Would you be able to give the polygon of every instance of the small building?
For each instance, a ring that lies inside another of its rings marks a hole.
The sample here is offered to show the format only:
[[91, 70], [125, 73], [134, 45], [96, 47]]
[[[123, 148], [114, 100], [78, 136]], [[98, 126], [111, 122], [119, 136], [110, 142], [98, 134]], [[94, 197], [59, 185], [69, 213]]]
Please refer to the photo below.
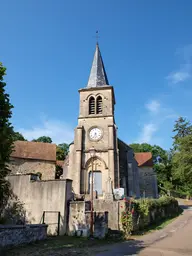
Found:
[[150, 152], [142, 152], [140, 153], [135, 153], [135, 158], [138, 164], [139, 176], [139, 182], [141, 197], [156, 197], [158, 196], [157, 179], [156, 174], [153, 168], [153, 162], [152, 153]]
[[18, 141], [14, 142], [14, 149], [11, 155], [9, 165], [8, 163], [8, 167], [11, 171], [11, 174], [20, 174], [37, 173], [41, 173], [41, 179], [44, 180], [50, 180], [55, 179], [56, 161], [56, 144], [37, 142], [21, 141]]

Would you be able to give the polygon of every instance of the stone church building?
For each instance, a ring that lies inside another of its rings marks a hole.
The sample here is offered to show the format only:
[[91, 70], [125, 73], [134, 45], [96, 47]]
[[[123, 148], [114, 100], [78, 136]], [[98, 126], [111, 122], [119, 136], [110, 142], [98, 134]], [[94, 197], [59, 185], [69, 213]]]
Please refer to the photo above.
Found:
[[142, 196], [153, 197], [157, 197], [157, 180], [153, 168], [152, 154], [150, 152], [146, 153], [134, 153], [132, 148], [124, 142], [118, 138], [117, 127], [115, 121], [115, 97], [114, 88], [109, 83], [98, 44], [97, 43], [87, 87], [79, 89], [80, 101], [79, 109], [78, 124], [75, 130], [74, 141], [70, 144], [68, 157], [63, 161], [56, 161], [56, 145], [51, 143], [32, 142], [26, 141], [16, 141], [14, 145], [14, 151], [12, 152], [9, 167], [11, 174], [18, 174], [41, 173], [41, 180], [54, 180], [56, 178], [56, 165], [63, 166], [63, 172], [62, 179], [71, 179], [74, 193], [80, 195], [90, 195], [90, 190], [92, 181], [91, 174], [93, 169], [93, 179], [94, 191], [99, 198], [108, 198], [116, 188], [124, 188], [125, 195], [138, 197]]
[[[94, 189], [97, 193], [99, 198], [104, 198], [115, 189], [120, 187], [124, 189], [126, 195], [140, 197], [141, 193], [140, 188], [140, 178], [138, 164], [135, 158], [133, 150], [124, 142], [118, 138], [118, 130], [115, 121], [115, 103], [116, 105], [114, 89], [109, 83], [98, 44], [96, 44], [96, 48], [88, 82], [86, 87], [79, 90], [80, 102], [79, 109], [78, 124], [75, 130], [74, 141], [70, 145], [68, 158], [65, 162], [63, 177], [65, 179], [73, 179], [73, 189], [76, 194], [90, 194], [91, 174], [92, 168], [94, 173], [93, 177]], [[156, 177], [152, 174], [151, 185], [152, 190], [151, 193], [155, 198], [157, 195]], [[92, 153], [94, 148], [95, 153], [93, 156]]]

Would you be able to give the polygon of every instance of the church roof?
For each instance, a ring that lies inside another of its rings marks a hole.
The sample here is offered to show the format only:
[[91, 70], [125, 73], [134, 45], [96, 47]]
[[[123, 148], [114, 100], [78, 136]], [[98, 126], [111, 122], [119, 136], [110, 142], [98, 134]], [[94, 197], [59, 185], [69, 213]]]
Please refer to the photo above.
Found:
[[150, 152], [142, 152], [140, 153], [135, 153], [135, 158], [138, 164], [138, 167], [142, 167], [147, 166], [152, 167], [153, 165], [152, 153]]
[[14, 150], [11, 154], [11, 157], [15, 158], [30, 159], [43, 160], [52, 161], [56, 161], [56, 144], [48, 143], [37, 142], [23, 141], [15, 141], [14, 144]]
[[96, 45], [96, 48], [93, 60], [90, 74], [87, 86], [87, 88], [98, 87], [109, 85], [108, 79], [106, 73], [103, 62], [99, 47], [98, 42]]

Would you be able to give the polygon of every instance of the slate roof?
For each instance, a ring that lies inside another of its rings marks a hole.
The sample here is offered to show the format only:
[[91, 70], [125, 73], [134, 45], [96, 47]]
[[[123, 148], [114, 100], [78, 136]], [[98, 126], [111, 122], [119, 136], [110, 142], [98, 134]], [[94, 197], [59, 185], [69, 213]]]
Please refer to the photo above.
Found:
[[106, 73], [103, 62], [99, 47], [98, 42], [96, 45], [96, 48], [93, 60], [90, 74], [87, 86], [87, 88], [98, 87], [109, 85], [108, 79]]
[[135, 158], [138, 164], [138, 167], [143, 167], [145, 166], [152, 167], [153, 165], [152, 153], [150, 152], [142, 152], [140, 153], [135, 153]]
[[14, 144], [14, 150], [11, 155], [11, 157], [18, 158], [30, 159], [43, 160], [52, 161], [56, 161], [56, 144], [46, 143], [39, 142], [21, 141], [16, 141]]

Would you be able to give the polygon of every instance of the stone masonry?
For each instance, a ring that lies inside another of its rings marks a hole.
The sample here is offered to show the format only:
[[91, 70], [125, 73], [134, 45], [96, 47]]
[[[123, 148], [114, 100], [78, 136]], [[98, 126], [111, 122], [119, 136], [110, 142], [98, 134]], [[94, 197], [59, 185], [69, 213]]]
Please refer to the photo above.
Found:
[[53, 161], [40, 160], [30, 159], [15, 158], [11, 158], [11, 160], [9, 164], [9, 169], [11, 170], [11, 174], [20, 174], [37, 173], [41, 173], [42, 175], [41, 179], [44, 180], [51, 180], [55, 179], [55, 162]]
[[38, 224], [38, 225], [12, 225], [0, 225], [0, 249], [3, 247], [15, 246], [28, 243], [34, 242], [39, 240], [43, 240], [47, 238], [47, 225], [42, 224]]

